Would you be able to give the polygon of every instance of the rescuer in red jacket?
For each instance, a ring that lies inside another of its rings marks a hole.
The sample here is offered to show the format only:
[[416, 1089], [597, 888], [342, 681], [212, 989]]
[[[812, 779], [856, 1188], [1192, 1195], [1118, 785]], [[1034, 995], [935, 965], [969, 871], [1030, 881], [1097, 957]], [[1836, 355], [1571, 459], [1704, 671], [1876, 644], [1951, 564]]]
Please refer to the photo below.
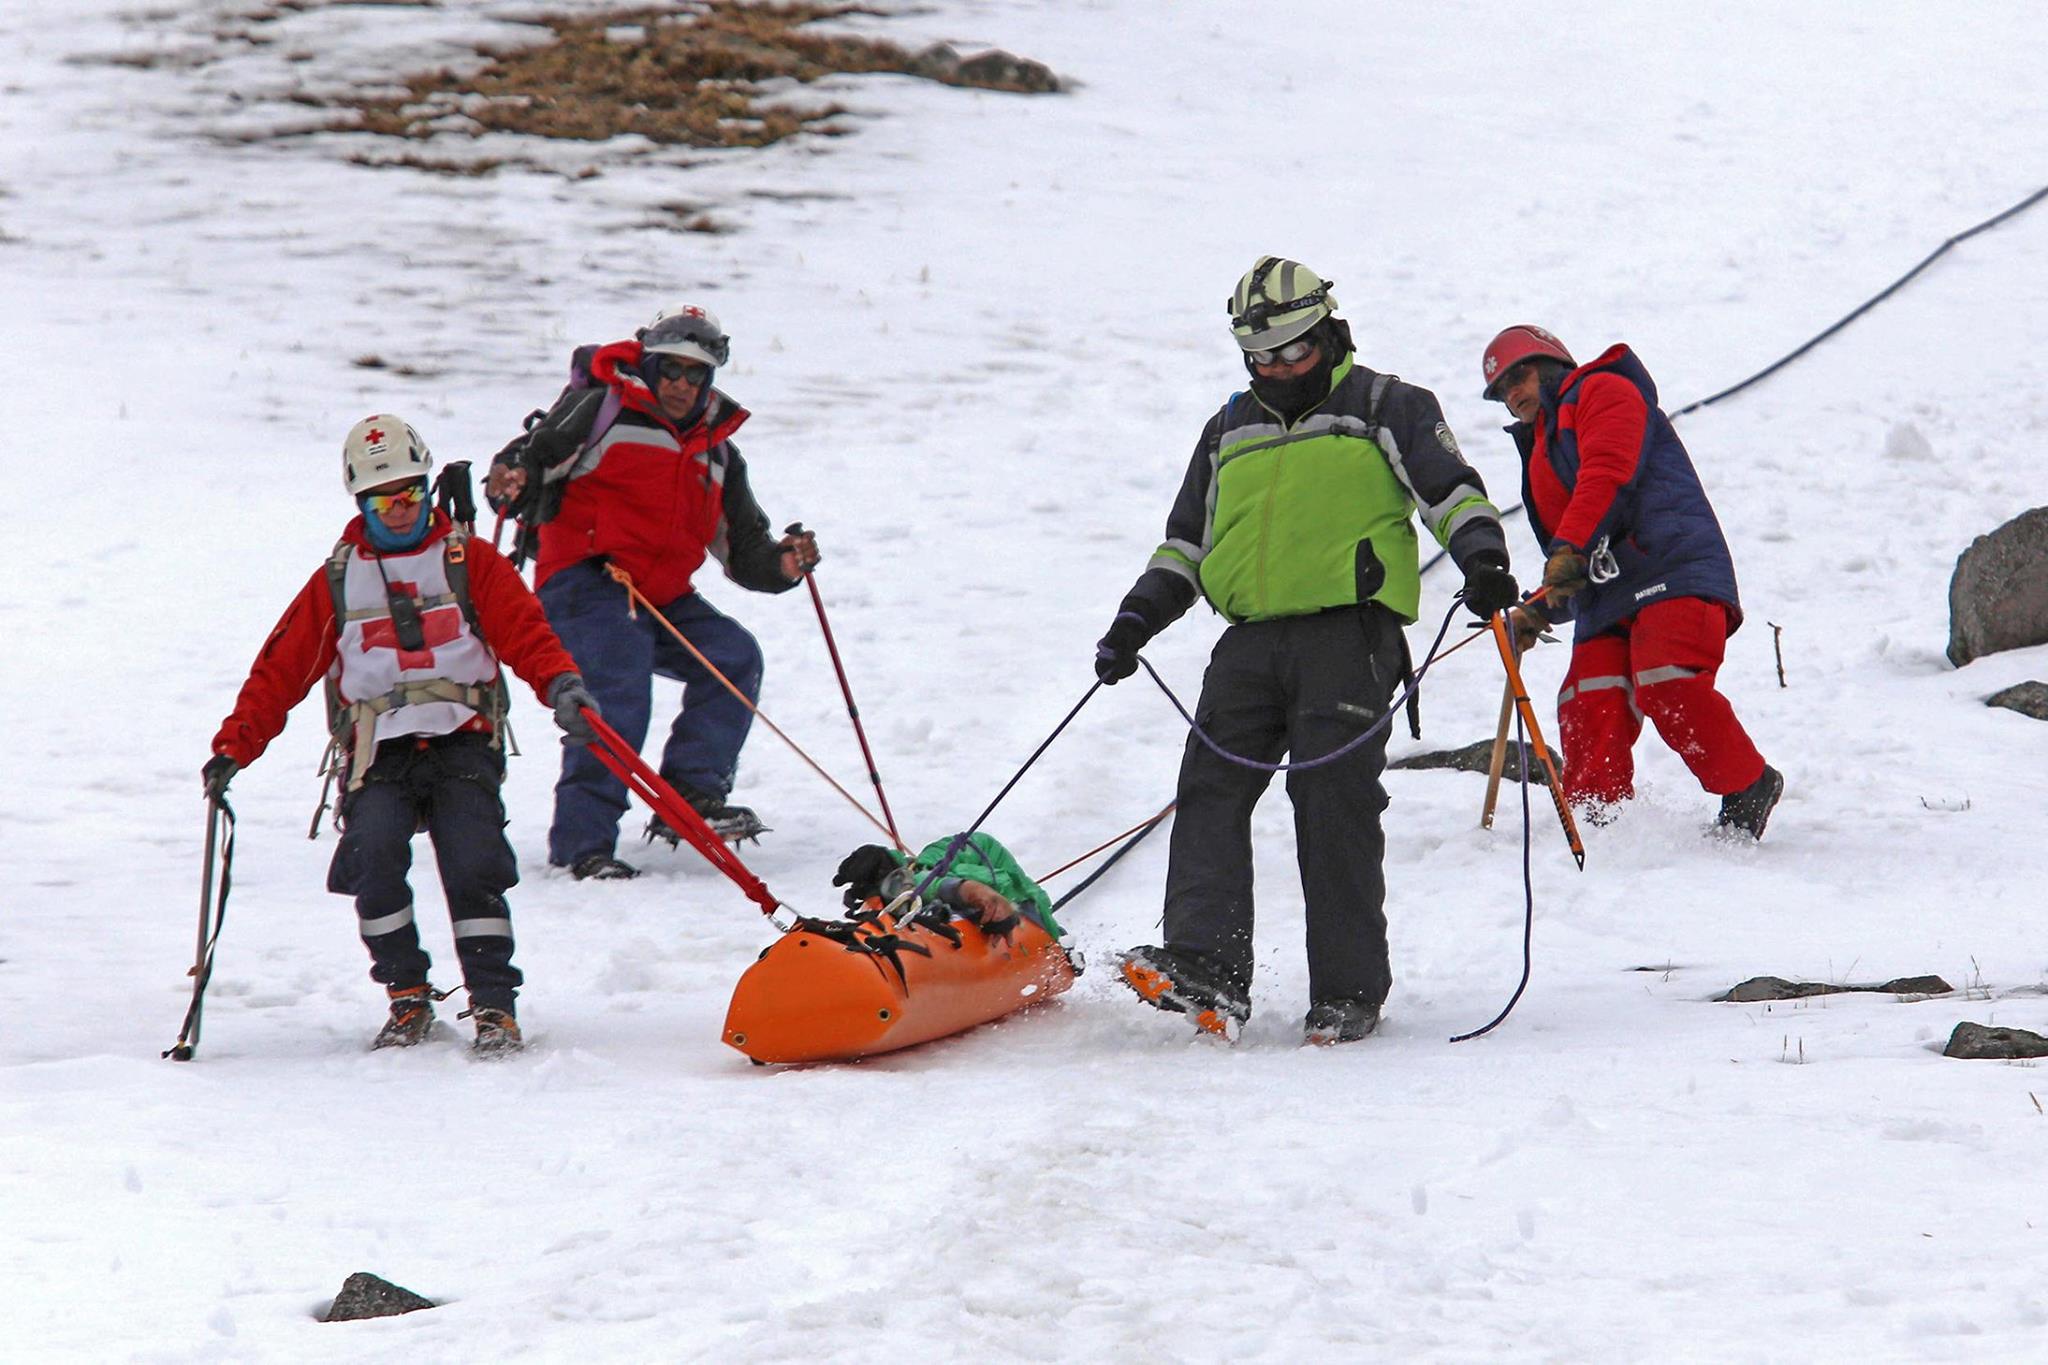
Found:
[[1517, 607], [1510, 616], [1519, 642], [1528, 642], [1553, 619], [1575, 621], [1574, 654], [1558, 700], [1564, 795], [1598, 818], [1634, 794], [1632, 749], [1647, 717], [1708, 793], [1722, 797], [1717, 828], [1759, 840], [1785, 786], [1782, 774], [1766, 762], [1715, 683], [1728, 639], [1742, 622], [1732, 556], [1690, 457], [1657, 402], [1655, 382], [1627, 346], [1616, 345], [1581, 366], [1547, 329], [1519, 324], [1499, 332], [1483, 354], [1484, 397], [1505, 404], [1516, 420], [1508, 429], [1521, 455], [1527, 517], [1547, 558], [1542, 603]]
[[518, 881], [515, 857], [504, 835], [501, 659], [553, 707], [567, 744], [587, 744], [593, 735], [581, 708], [596, 706], [530, 590], [492, 546], [465, 536], [427, 502], [431, 454], [412, 426], [382, 413], [357, 423], [344, 441], [344, 484], [361, 507], [324, 565], [313, 573], [264, 643], [202, 769], [207, 794], [215, 797], [283, 731], [288, 711], [325, 678], [343, 788], [339, 811], [344, 832], [328, 875], [328, 890], [353, 896], [373, 979], [387, 986], [390, 1012], [372, 1047], [410, 1046], [427, 1038], [434, 1018], [429, 956], [420, 944], [408, 874], [413, 833], [424, 827], [433, 842], [480, 1052], [505, 1053], [522, 1045], [514, 1004], [522, 975], [512, 963], [513, 935], [503, 892]]

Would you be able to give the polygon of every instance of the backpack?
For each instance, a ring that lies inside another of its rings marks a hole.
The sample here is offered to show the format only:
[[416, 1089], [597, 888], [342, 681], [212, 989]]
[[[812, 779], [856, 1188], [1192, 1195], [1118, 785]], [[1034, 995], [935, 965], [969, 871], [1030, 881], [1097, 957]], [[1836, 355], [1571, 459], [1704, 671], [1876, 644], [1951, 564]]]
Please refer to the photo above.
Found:
[[492, 466], [515, 465], [526, 470], [526, 482], [518, 498], [496, 509], [518, 522], [510, 559], [516, 570], [538, 553], [538, 529], [557, 515], [568, 482], [584, 452], [612, 426], [624, 406], [618, 390], [598, 382], [589, 368], [599, 346], [576, 347], [570, 361], [570, 380], [549, 410], [533, 410], [523, 422], [523, 431], [494, 456]]

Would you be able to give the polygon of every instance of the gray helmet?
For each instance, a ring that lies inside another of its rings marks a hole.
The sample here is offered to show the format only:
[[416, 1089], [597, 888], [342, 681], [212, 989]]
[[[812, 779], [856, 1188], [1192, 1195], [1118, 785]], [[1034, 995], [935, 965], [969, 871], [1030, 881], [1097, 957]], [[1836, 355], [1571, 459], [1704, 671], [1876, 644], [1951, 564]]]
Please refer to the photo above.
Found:
[[1308, 333], [1317, 324], [1334, 313], [1337, 303], [1330, 291], [1334, 285], [1298, 262], [1274, 256], [1264, 256], [1242, 277], [1228, 303], [1233, 334], [1243, 351], [1267, 350], [1282, 346]]
[[703, 362], [714, 367], [723, 367], [729, 359], [729, 338], [723, 331], [716, 316], [700, 306], [683, 304], [659, 312], [653, 322], [636, 335], [646, 354], [666, 354]]

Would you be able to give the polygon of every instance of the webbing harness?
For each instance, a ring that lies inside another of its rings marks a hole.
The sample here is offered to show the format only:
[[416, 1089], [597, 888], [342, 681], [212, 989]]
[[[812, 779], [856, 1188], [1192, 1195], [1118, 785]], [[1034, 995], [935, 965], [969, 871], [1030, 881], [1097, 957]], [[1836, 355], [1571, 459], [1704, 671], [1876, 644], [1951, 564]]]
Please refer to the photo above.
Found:
[[[401, 706], [438, 702], [459, 703], [486, 719], [491, 726], [490, 746], [501, 749], [508, 701], [501, 668], [493, 681], [468, 685], [447, 679], [405, 680], [379, 696], [344, 704], [332, 675], [324, 686], [330, 742], [322, 767], [323, 776], [345, 775], [347, 792], [360, 789], [376, 750], [376, 718]], [[444, 546], [444, 565], [450, 592], [413, 600], [421, 610], [452, 605], [459, 607], [468, 626], [481, 642], [484, 638], [471, 596], [466, 555], [468, 536], [458, 528], [448, 534]], [[346, 573], [355, 546], [345, 537], [337, 542], [324, 567], [338, 629], [350, 622], [389, 616], [388, 606], [350, 610], [346, 604]]]

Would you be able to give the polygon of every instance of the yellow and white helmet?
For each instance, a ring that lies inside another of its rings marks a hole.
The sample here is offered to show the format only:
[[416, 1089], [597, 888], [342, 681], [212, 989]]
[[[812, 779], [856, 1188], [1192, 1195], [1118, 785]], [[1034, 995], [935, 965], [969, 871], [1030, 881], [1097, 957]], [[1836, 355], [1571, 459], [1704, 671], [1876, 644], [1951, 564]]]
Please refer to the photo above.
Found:
[[1275, 349], [1303, 336], [1325, 318], [1332, 315], [1338, 303], [1330, 291], [1334, 285], [1297, 261], [1268, 255], [1263, 257], [1242, 277], [1228, 303], [1233, 334], [1242, 350], [1249, 351]]
[[393, 414], [376, 414], [359, 421], [348, 431], [343, 448], [344, 484], [351, 497], [376, 487], [411, 478], [428, 478], [432, 467], [432, 456], [425, 442], [411, 425]]

